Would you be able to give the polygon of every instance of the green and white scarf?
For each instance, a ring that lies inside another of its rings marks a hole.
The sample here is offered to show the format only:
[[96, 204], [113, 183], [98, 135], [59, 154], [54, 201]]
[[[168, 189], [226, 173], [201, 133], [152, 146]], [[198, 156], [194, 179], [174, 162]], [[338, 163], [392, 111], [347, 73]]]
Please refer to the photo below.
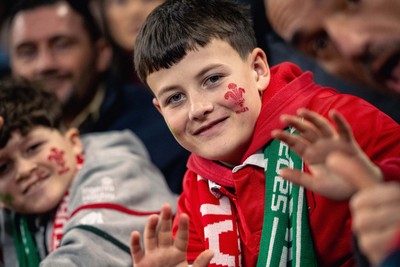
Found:
[[12, 219], [13, 240], [15, 245], [18, 262], [18, 267], [38, 267], [40, 263], [40, 258], [34, 238], [31, 233], [28, 226], [27, 219], [24, 215], [16, 214], [14, 212]]
[[[266, 184], [264, 216], [264, 220], [257, 267], [271, 266], [274, 267], [292, 266], [301, 267], [308, 267], [317, 266], [313, 246], [309, 225], [306, 198], [304, 188], [293, 184], [279, 176], [278, 171], [284, 167], [303, 169], [303, 162], [285, 143], [278, 140], [274, 140], [264, 149], [264, 156], [266, 164], [265, 172]], [[293, 129], [288, 130], [293, 134]]]

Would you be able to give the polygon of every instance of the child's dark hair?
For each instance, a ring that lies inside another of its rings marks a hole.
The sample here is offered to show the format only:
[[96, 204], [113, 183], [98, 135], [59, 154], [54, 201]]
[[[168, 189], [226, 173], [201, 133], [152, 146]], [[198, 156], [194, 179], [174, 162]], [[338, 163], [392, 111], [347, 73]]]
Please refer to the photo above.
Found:
[[3, 148], [7, 144], [13, 132], [17, 132], [24, 136], [28, 134], [31, 130], [37, 126], [43, 126], [56, 129], [61, 131], [61, 125], [62, 107], [55, 95], [43, 89], [39, 86], [25, 81], [20, 81], [9, 79], [0, 81], [0, 116], [4, 118], [4, 123], [0, 130], [0, 148]]
[[219, 39], [228, 42], [239, 54], [244, 59], [257, 45], [252, 23], [250, 9], [237, 2], [226, 0], [168, 0], [159, 6], [149, 15], [140, 32], [136, 41], [134, 52], [134, 58], [135, 68], [140, 79], [146, 83], [146, 79], [148, 75], [161, 69], [167, 69], [182, 60], [188, 51], [196, 50], [198, 46], [205, 47], [213, 39]]

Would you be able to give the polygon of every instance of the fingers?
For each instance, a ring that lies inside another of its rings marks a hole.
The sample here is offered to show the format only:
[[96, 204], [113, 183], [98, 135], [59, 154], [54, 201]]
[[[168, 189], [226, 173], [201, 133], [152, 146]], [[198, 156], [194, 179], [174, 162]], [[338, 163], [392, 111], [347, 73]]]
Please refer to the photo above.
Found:
[[360, 247], [372, 263], [378, 263], [387, 253], [400, 228], [400, 182], [389, 182], [376, 185], [376, 186], [362, 190], [351, 199], [350, 204], [352, 215], [352, 225], [353, 231], [357, 234]]
[[211, 260], [214, 255], [214, 253], [210, 250], [205, 250], [199, 255], [193, 263], [193, 267], [207, 267]]
[[288, 126], [296, 128], [304, 139], [312, 143], [318, 138], [324, 137], [325, 138], [333, 138], [338, 136], [347, 142], [353, 141], [354, 139], [351, 128], [345, 119], [340, 113], [335, 110], [330, 110], [330, 116], [338, 128], [337, 132], [336, 130], [329, 120], [317, 113], [307, 109], [302, 108], [297, 111], [297, 116], [289, 115], [282, 115], [280, 120]]
[[311, 190], [315, 190], [315, 180], [310, 174], [300, 171], [302, 170], [285, 168], [279, 170], [279, 175], [286, 180], [290, 181], [295, 184], [301, 186], [302, 186]]
[[338, 130], [337, 130], [340, 137], [348, 142], [352, 142], [353, 141], [355, 142], [352, 132], [352, 130], [350, 126], [346, 120], [340, 113], [335, 110], [331, 110], [329, 115], [337, 126]]
[[146, 251], [152, 250], [158, 247], [157, 227], [158, 220], [159, 216], [154, 214], [149, 217], [149, 218], [144, 231], [144, 247]]
[[270, 135], [274, 138], [284, 142], [285, 143], [297, 154], [302, 157], [303, 156], [306, 149], [309, 145], [309, 142], [308, 142], [302, 137], [298, 135], [295, 135], [285, 131], [281, 130], [273, 130]]
[[[294, 135], [282, 130], [275, 130], [271, 132], [272, 137], [288, 144], [292, 150], [302, 157], [307, 149], [310, 148], [310, 145], [324, 139], [328, 140], [331, 139], [335, 139], [338, 135], [335, 129], [327, 119], [320, 115], [312, 111], [305, 109], [298, 109], [298, 116], [286, 115], [281, 115], [281, 121], [290, 127], [294, 127], [301, 135]], [[343, 118], [339, 114], [333, 113], [334, 118], [339, 122], [341, 128], [344, 133], [347, 141], [351, 135], [352, 134], [347, 132], [347, 125]]]
[[175, 238], [174, 244], [176, 248], [182, 251], [186, 252], [188, 244], [189, 230], [189, 218], [187, 214], [181, 214], [179, 218], [178, 225], [178, 229]]
[[329, 137], [333, 137], [336, 133], [335, 129], [327, 119], [320, 115], [319, 114], [307, 109], [303, 108], [298, 110], [297, 114], [303, 118], [304, 118], [304, 121], [307, 121], [316, 128], [321, 136], [329, 138]]
[[133, 263], [135, 264], [141, 260], [143, 258], [144, 254], [140, 244], [140, 233], [137, 231], [133, 231], [131, 234], [131, 244], [130, 249], [132, 260]]
[[[400, 182], [387, 182], [386, 183], [382, 183], [370, 188], [366, 189], [361, 192], [357, 194], [351, 199], [350, 206], [352, 210], [356, 211], [362, 209], [369, 209], [374, 210], [378, 208], [396, 208], [400, 210]], [[399, 220], [400, 222], [400, 212], [398, 212]], [[376, 218], [372, 213], [371, 216]]]
[[360, 154], [358, 157], [348, 153], [338, 152], [332, 152], [327, 158], [327, 166], [333, 170], [345, 180], [355, 186], [357, 191], [363, 189], [373, 186], [379, 182], [382, 178], [382, 174], [379, 168], [371, 162], [367, 156]]
[[360, 235], [358, 241], [360, 248], [374, 266], [378, 266], [391, 250], [392, 243], [396, 235], [399, 231], [399, 227], [387, 227], [378, 231], [370, 232], [364, 235]]
[[171, 228], [172, 230], [172, 212], [170, 204], [166, 204], [162, 207], [159, 221], [158, 238], [158, 245], [161, 247], [170, 247], [173, 241], [172, 234]]

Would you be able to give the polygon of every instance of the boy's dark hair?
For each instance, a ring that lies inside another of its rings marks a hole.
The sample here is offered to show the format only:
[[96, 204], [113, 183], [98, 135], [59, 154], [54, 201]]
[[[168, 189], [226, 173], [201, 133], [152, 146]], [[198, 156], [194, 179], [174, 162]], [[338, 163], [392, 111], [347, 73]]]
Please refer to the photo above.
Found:
[[93, 42], [97, 41], [102, 35], [100, 28], [90, 9], [88, 0], [18, 0], [14, 5], [10, 12], [8, 16], [8, 26], [10, 27], [15, 17], [21, 12], [34, 9], [41, 7], [53, 5], [60, 2], [64, 2], [68, 4], [76, 13], [82, 17], [85, 27], [90, 37]]
[[8, 79], [6, 80], [0, 81], [0, 116], [4, 118], [4, 123], [0, 130], [0, 148], [4, 148], [13, 133], [17, 132], [24, 136], [28, 134], [31, 130], [37, 126], [43, 126], [59, 130], [61, 130], [61, 124], [62, 110], [61, 105], [56, 96], [52, 93], [46, 91], [37, 85], [25, 81]]
[[250, 9], [246, 6], [234, 1], [224, 0], [168, 0], [155, 9], [148, 17], [141, 29], [137, 38], [134, 51], [134, 58], [135, 68], [140, 79], [145, 82], [148, 75], [161, 69], [167, 69], [177, 63], [190, 51], [196, 50], [198, 46], [205, 47], [213, 39], [219, 39], [228, 42], [239, 54], [244, 59], [257, 45], [252, 23]]

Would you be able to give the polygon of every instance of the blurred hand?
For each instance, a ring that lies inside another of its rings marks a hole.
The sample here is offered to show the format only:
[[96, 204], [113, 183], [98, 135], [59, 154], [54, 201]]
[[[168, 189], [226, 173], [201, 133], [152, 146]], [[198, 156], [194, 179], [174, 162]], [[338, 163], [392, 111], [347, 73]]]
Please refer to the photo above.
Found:
[[[303, 172], [300, 170], [285, 168], [280, 170], [280, 175], [284, 178], [317, 193], [336, 200], [343, 200], [348, 199], [358, 190], [358, 186], [348, 179], [348, 175], [355, 175], [354, 169], [362, 169], [363, 173], [367, 173], [370, 177], [367, 183], [376, 183], [383, 179], [380, 169], [374, 164], [369, 159], [359, 146], [354, 138], [350, 127], [342, 115], [333, 109], [329, 114], [338, 130], [324, 117], [312, 111], [305, 109], [298, 109], [298, 116], [286, 115], [281, 115], [281, 121], [288, 126], [296, 128], [299, 133], [299, 135], [289, 133], [282, 130], [274, 130], [271, 136], [286, 143], [289, 147], [303, 159], [310, 171], [310, 173]], [[330, 159], [332, 155], [345, 157], [349, 166], [340, 166]], [[343, 173], [342, 169], [346, 169]]]
[[381, 262], [390, 251], [393, 241], [400, 232], [400, 182], [389, 182], [378, 184], [374, 186], [361, 190], [355, 195], [351, 199], [350, 205], [353, 218], [352, 221], [353, 232], [357, 235], [360, 248], [374, 266]]

